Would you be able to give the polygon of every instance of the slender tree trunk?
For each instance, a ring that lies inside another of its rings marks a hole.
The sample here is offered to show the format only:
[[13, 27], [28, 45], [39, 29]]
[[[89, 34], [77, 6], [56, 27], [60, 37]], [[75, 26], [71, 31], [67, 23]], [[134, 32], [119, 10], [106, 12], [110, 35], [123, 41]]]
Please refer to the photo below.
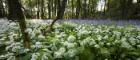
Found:
[[41, 0], [41, 19], [44, 19], [44, 0]]
[[29, 8], [30, 12], [30, 16], [32, 17], [29, 18], [33, 18], [33, 13], [32, 8], [32, 4], [31, 0], [29, 0], [29, 4], [30, 10]]
[[54, 10], [55, 18], [57, 15], [57, 6], [58, 4], [56, 0], [54, 2]]
[[83, 17], [84, 19], [87, 18], [87, 2], [86, 4], [87, 0], [84, 0], [83, 9]]
[[107, 0], [104, 0], [105, 4], [104, 5], [104, 13], [106, 16], [106, 10]]
[[49, 27], [48, 30], [48, 31], [52, 31], [53, 30], [53, 26], [55, 22], [59, 19], [62, 19], [64, 14], [67, 3], [67, 0], [63, 0], [62, 2], [59, 0], [57, 0], [58, 4], [58, 7], [56, 8], [58, 8], [56, 20], [55, 18]]
[[[26, 25], [25, 16], [22, 10], [22, 6], [20, 2], [18, 1], [20, 0], [8, 0], [9, 12], [12, 16], [13, 15], [14, 15], [14, 18], [18, 20], [19, 24], [22, 34], [23, 40], [23, 44], [25, 48], [30, 48], [30, 40], [28, 32], [25, 32], [26, 28], [27, 28]], [[13, 13], [13, 14], [12, 14], [12, 13]]]
[[107, 11], [108, 13], [107, 15], [110, 19], [110, 0], [107, 0]]
[[37, 9], [38, 7], [37, 14], [37, 19], [40, 19], [40, 0], [37, 0]]
[[6, 17], [5, 16], [5, 12], [3, 4], [3, 0], [1, 0], [0, 3], [0, 18]]
[[49, 0], [48, 3], [48, 18], [51, 19], [51, 0]]
[[77, 0], [77, 4], [76, 13], [76, 18], [80, 18], [79, 17], [80, 12], [81, 4], [80, 0]]
[[74, 0], [71, 1], [72, 9], [72, 19], [74, 16]]

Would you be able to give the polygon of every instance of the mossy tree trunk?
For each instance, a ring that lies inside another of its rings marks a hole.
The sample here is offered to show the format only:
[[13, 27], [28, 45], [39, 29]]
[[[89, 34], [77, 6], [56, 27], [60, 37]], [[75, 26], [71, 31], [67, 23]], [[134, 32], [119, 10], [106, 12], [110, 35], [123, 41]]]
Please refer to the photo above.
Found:
[[16, 20], [20, 23], [19, 24], [22, 34], [23, 38], [23, 43], [25, 48], [30, 48], [30, 40], [28, 32], [25, 32], [26, 28], [27, 28], [26, 25], [25, 16], [22, 10], [22, 6], [20, 2], [18, 1], [20, 0], [8, 0], [9, 12], [9, 14], [10, 18], [9, 16], [10, 20], [12, 17], [12, 20]]

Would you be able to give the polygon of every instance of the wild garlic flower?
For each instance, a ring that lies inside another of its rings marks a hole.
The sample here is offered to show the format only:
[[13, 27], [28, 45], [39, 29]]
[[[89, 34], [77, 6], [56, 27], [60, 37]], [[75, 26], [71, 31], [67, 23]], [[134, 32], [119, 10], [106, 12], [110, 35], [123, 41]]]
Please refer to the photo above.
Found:
[[62, 43], [64, 44], [63, 45], [67, 47], [68, 49], [73, 48], [75, 47], [75, 43], [70, 43], [66, 41]]
[[102, 38], [104, 39], [108, 39], [109, 38], [108, 35], [106, 35]]
[[70, 42], [74, 42], [76, 38], [75, 36], [71, 35], [66, 39]]
[[101, 47], [97, 44], [93, 46], [96, 48], [100, 48]]
[[138, 48], [140, 48], [140, 45], [137, 45]]
[[61, 47], [58, 51], [54, 52], [54, 58], [62, 58], [62, 57], [64, 54], [66, 50], [64, 47]]
[[38, 38], [40, 39], [44, 39], [46, 37], [42, 35], [39, 35]]
[[127, 48], [132, 48], [132, 47], [126, 40], [126, 38], [122, 38], [121, 42], [121, 46]]
[[101, 35], [97, 35], [97, 40], [101, 41], [102, 40], [102, 36]]
[[32, 32], [32, 29], [30, 28], [28, 28], [24, 31], [30, 33]]
[[6, 47], [7, 52], [9, 50], [10, 50], [14, 52], [16, 52], [21, 49], [22, 44], [19, 42], [15, 43], [13, 43]]
[[69, 49], [65, 54], [65, 56], [72, 57], [74, 57], [77, 53], [78, 51], [75, 49]]
[[112, 32], [116, 35], [119, 36], [121, 35], [121, 32], [115, 31]]
[[77, 34], [79, 36], [87, 34], [89, 34], [89, 32], [85, 29], [80, 29]]
[[92, 46], [96, 44], [95, 40], [93, 38], [89, 43], [90, 46]]
[[43, 46], [41, 42], [36, 42], [35, 45], [36, 48], [42, 48]]
[[136, 43], [136, 39], [132, 37], [131, 38], [130, 36], [129, 41], [132, 45], [135, 45]]
[[44, 53], [41, 59], [42, 60], [48, 60], [50, 59], [46, 56], [48, 55]]
[[38, 53], [33, 53], [31, 59], [32, 60], [37, 60], [37, 58], [41, 55]]
[[7, 60], [16, 60], [16, 57], [14, 56], [9, 56]]
[[110, 46], [112, 44], [108, 43], [106, 45]]

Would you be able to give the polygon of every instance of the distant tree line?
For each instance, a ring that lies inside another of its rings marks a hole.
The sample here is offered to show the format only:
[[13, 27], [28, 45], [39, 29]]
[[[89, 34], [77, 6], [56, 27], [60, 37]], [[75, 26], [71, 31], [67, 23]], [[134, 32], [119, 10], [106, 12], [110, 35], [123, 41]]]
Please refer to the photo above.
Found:
[[[19, 0], [22, 5], [22, 8], [26, 17], [30, 19], [54, 19], [56, 18], [58, 13], [57, 13], [59, 9], [61, 10], [65, 9], [63, 18], [70, 19], [80, 19], [78, 18], [83, 19], [140, 19], [140, 0], [135, 0], [135, 3], [134, 0], [68, 0], [66, 4], [66, 5], [67, 6], [62, 8], [63, 4], [62, 5], [63, 0]], [[8, 3], [7, 0], [0, 0], [0, 18], [4, 17], [13, 18], [16, 16], [14, 15], [11, 14], [13, 13], [7, 12], [9, 11], [7, 10], [12, 8], [8, 7]], [[99, 6], [98, 8], [99, 1], [103, 1], [104, 2], [104, 6], [101, 6], [102, 10], [100, 11], [98, 11]]]

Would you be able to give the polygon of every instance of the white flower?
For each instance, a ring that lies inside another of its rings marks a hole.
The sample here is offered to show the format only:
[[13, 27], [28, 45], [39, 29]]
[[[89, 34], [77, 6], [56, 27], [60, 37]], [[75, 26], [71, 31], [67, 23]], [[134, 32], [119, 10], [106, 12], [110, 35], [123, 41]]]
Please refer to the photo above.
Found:
[[42, 58], [40, 59], [43, 60], [48, 60], [47, 54], [43, 54]]
[[36, 37], [34, 32], [32, 33], [31, 34], [31, 38], [32, 38]]
[[5, 55], [0, 55], [0, 59], [2, 59], [6, 57]]
[[51, 45], [51, 50], [57, 50], [56, 44], [54, 43], [52, 44]]
[[63, 45], [67, 47], [68, 49], [76, 47], [75, 46], [75, 44], [74, 43], [70, 43], [66, 41], [62, 43], [64, 44]]
[[54, 58], [62, 58], [62, 54], [59, 52], [55, 52], [54, 54]]
[[127, 48], [131, 48], [132, 47], [126, 40], [126, 38], [122, 38], [121, 42], [121, 46]]
[[10, 40], [10, 42], [14, 42], [14, 40], [13, 35], [9, 35], [11, 36], [8, 36]]
[[140, 48], [140, 45], [137, 45], [138, 48]]
[[101, 35], [97, 35], [97, 38], [99, 41], [102, 40], [102, 36]]
[[90, 46], [92, 46], [96, 44], [95, 40], [91, 40], [89, 43]]
[[30, 51], [30, 49], [24, 49], [24, 52], [26, 52]]
[[80, 42], [80, 45], [83, 46], [87, 45], [88, 41], [87, 43], [87, 40], [84, 40]]
[[17, 24], [13, 22], [12, 22], [11, 21], [10, 26], [13, 26]]
[[21, 46], [14, 46], [12, 49], [13, 52], [17, 52], [20, 48], [21, 50]]
[[99, 45], [104, 45], [104, 42], [99, 42]]
[[77, 34], [79, 36], [86, 34], [87, 34], [91, 33], [89, 32], [88, 31], [84, 29], [80, 29]]
[[93, 47], [99, 48], [101, 47], [97, 44]]
[[74, 42], [76, 38], [72, 35], [71, 35], [66, 39], [70, 42]]
[[16, 57], [14, 56], [9, 56], [7, 60], [16, 60]]
[[78, 51], [75, 49], [72, 49], [68, 50], [69, 51], [65, 54], [68, 55], [70, 57], [74, 57], [77, 53]]
[[108, 35], [107, 35], [103, 37], [105, 38], [103, 39], [108, 39]]
[[140, 60], [140, 57], [136, 59], [136, 60]]
[[106, 44], [109, 46], [112, 44], [108, 43]]
[[43, 46], [41, 42], [36, 42], [35, 45], [36, 48], [42, 48]]
[[41, 45], [41, 42], [37, 42], [34, 44], [38, 45]]
[[122, 35], [121, 34], [121, 32], [115, 31], [112, 32], [118, 36]]
[[57, 58], [62, 58], [62, 57], [66, 50], [65, 48], [61, 47], [59, 50], [54, 53], [54, 57]]
[[39, 39], [43, 39], [46, 38], [42, 35], [39, 35], [38, 37]]
[[63, 47], [62, 46], [59, 50], [59, 52], [64, 53], [65, 53], [66, 49]]
[[140, 34], [136, 37], [140, 39]]
[[136, 43], [136, 39], [132, 37], [131, 38], [130, 36], [129, 41], [132, 45], [135, 45]]
[[32, 29], [30, 28], [28, 28], [24, 31], [27, 32], [31, 33], [32, 31]]
[[33, 52], [31, 59], [32, 60], [37, 60], [38, 56], [38, 54], [34, 53]]

